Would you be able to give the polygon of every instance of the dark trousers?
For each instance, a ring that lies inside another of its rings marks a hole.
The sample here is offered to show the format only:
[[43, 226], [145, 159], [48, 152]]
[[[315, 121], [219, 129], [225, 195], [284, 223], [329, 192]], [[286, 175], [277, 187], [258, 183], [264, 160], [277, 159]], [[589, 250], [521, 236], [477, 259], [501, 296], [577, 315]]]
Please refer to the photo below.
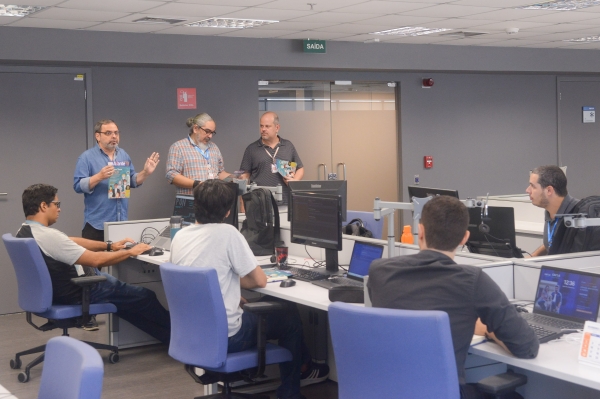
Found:
[[[300, 390], [300, 377], [302, 364], [306, 362], [307, 354], [309, 359], [308, 349], [304, 342], [302, 325], [296, 305], [285, 301], [281, 301], [284, 305], [285, 309], [267, 315], [267, 339], [277, 339], [279, 345], [289, 350], [293, 357], [292, 361], [280, 363], [280, 370], [281, 384], [277, 390], [277, 398], [284, 398], [298, 397]], [[258, 316], [249, 312], [243, 312], [242, 317], [242, 324], [240, 330], [228, 339], [228, 354], [242, 351], [255, 347], [257, 343], [257, 330]], [[269, 297], [264, 300], [273, 301], [280, 301], [274, 298]]]
[[[84, 238], [96, 241], [104, 241], [104, 230], [98, 230], [93, 227], [88, 223], [86, 223], [82, 231], [82, 238]], [[82, 266], [85, 276], [91, 276], [96, 275], [97, 270], [101, 270], [101, 268], [94, 268], [90, 267]]]

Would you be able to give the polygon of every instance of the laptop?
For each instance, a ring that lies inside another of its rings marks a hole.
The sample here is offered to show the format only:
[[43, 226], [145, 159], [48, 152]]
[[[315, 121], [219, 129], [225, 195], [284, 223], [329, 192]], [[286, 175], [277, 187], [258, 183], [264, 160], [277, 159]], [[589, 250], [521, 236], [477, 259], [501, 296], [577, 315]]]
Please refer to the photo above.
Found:
[[364, 277], [368, 275], [370, 265], [373, 260], [381, 258], [383, 253], [383, 246], [368, 243], [360, 241], [355, 241], [349, 266], [348, 272], [346, 277], [334, 277], [329, 279], [312, 281], [311, 283], [318, 286], [329, 289], [333, 287], [342, 286], [351, 286], [364, 287]]
[[[177, 194], [173, 212], [173, 216], [182, 216], [182, 227], [195, 223], [194, 202], [194, 197], [178, 195]], [[171, 241], [170, 232], [170, 226], [167, 226], [159, 232], [159, 233], [149, 244], [150, 246], [161, 248], [168, 251], [170, 250]]]
[[519, 313], [535, 331], [541, 343], [556, 339], [567, 333], [583, 329], [586, 321], [597, 321], [600, 304], [600, 275], [577, 270], [564, 269], [555, 267], [542, 266], [536, 292], [533, 313]]

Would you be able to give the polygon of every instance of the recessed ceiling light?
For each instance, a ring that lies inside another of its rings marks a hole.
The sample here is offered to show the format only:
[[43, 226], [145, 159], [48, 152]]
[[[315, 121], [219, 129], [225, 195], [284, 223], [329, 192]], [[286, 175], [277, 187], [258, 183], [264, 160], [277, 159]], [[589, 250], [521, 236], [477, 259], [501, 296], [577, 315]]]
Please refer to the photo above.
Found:
[[533, 4], [528, 6], [517, 7], [517, 9], [542, 10], [567, 11], [592, 7], [600, 5], [600, 0], [558, 0], [554, 1]]
[[183, 19], [162, 18], [158, 17], [145, 17], [138, 19], [132, 21], [135, 23], [157, 23], [161, 24], [163, 23], [170, 24], [174, 24], [184, 22], [187, 20]]
[[399, 28], [382, 31], [369, 33], [371, 34], [382, 35], [388, 35], [411, 36], [418, 36], [448, 31], [452, 29], [440, 28], [433, 28], [419, 27], [403, 27]]
[[257, 27], [265, 25], [280, 22], [275, 20], [261, 20], [247, 19], [225, 18], [211, 18], [186, 24], [184, 26], [193, 27], [223, 28], [229, 28], [240, 29]]
[[38, 6], [16, 5], [8, 5], [0, 4], [0, 16], [11, 17], [23, 17], [32, 14], [41, 10], [45, 9], [47, 7]]
[[599, 42], [600, 40], [600, 36], [588, 36], [590, 37], [585, 37], [576, 39], [572, 39], [564, 40], [562, 41], [569, 42]]

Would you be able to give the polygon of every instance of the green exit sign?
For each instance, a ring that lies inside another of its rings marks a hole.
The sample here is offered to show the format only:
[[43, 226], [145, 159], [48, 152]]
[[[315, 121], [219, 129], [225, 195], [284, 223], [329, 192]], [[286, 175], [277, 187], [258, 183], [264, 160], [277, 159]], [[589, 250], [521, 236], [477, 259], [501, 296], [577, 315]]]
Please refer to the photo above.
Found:
[[307, 53], [326, 53], [326, 41], [324, 40], [303, 40], [303, 44], [304, 52]]

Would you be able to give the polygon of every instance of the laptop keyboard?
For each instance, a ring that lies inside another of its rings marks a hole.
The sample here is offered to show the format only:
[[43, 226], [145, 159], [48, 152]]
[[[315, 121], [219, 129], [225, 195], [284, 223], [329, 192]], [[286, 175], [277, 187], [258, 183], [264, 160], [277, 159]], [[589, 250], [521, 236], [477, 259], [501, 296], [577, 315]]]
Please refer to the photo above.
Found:
[[170, 238], [170, 228], [165, 228], [160, 234], [160, 236], [166, 238]]
[[325, 279], [330, 275], [308, 269], [301, 268], [287, 265], [280, 265], [278, 269], [283, 270], [290, 272], [292, 278], [307, 282]]
[[[562, 320], [537, 314], [521, 314], [527, 320], [529, 324], [534, 323], [543, 324], [543, 325], [560, 329], [582, 329], [583, 327], [580, 323]], [[532, 326], [534, 329], [536, 327]]]

